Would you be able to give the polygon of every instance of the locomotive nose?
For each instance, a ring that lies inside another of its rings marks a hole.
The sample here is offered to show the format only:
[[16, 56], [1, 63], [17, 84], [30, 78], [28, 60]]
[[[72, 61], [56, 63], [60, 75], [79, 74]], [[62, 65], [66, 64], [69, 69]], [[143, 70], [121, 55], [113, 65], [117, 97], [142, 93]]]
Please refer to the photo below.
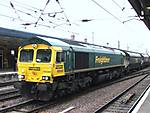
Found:
[[39, 67], [39, 71], [32, 69], [34, 70], [29, 70], [27, 74], [27, 79], [25, 79], [33, 82], [50, 82], [52, 77], [51, 76], [51, 68], [49, 67], [50, 68], [46, 67]]

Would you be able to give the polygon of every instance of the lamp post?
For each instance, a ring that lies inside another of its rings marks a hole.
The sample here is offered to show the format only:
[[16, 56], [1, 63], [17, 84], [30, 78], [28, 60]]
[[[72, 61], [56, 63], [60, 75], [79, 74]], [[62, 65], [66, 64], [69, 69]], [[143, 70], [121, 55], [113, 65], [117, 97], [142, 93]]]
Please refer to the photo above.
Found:
[[94, 44], [94, 32], [92, 32], [92, 44]]
[[127, 44], [127, 50], [129, 50], [129, 46]]
[[120, 41], [118, 39], [118, 49], [120, 49]]

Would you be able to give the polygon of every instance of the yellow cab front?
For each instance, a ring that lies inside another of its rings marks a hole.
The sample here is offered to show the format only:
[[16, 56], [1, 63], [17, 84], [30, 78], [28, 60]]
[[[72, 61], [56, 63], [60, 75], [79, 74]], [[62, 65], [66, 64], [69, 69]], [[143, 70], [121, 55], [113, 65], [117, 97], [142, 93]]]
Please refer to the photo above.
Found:
[[19, 48], [18, 61], [17, 60], [18, 70], [18, 78], [21, 80], [25, 80], [27, 82], [39, 82], [43, 83], [48, 82], [53, 83], [52, 72], [52, 60], [54, 56], [52, 56], [53, 54], [53, 50], [50, 46], [42, 44], [32, 44], [22, 47]]

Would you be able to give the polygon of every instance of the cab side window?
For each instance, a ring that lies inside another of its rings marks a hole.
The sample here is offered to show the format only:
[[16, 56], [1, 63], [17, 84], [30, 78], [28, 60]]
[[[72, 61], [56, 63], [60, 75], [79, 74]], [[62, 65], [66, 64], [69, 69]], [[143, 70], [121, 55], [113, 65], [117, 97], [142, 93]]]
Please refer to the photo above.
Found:
[[61, 52], [57, 52], [56, 59], [56, 63], [61, 63]]
[[66, 51], [63, 51], [62, 56], [62, 60], [65, 64], [66, 63], [67, 57]]
[[56, 57], [56, 63], [60, 63], [65, 61], [66, 57], [66, 56], [65, 52], [57, 52]]

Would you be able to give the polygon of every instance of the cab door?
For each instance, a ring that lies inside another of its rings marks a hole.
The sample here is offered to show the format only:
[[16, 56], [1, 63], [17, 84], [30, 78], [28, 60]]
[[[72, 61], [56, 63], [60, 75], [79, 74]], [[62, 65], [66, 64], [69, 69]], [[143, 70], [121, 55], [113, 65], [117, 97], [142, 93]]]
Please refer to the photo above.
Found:
[[56, 52], [56, 61], [54, 65], [54, 75], [52, 75], [56, 77], [57, 76], [64, 76], [64, 64], [63, 53], [61, 52]]
[[74, 63], [74, 54], [73, 49], [74, 48], [70, 47], [68, 53], [67, 62], [68, 60], [68, 70], [69, 72], [73, 72], [74, 68], [75, 68]]
[[3, 69], [3, 50], [0, 50], [0, 69]]

